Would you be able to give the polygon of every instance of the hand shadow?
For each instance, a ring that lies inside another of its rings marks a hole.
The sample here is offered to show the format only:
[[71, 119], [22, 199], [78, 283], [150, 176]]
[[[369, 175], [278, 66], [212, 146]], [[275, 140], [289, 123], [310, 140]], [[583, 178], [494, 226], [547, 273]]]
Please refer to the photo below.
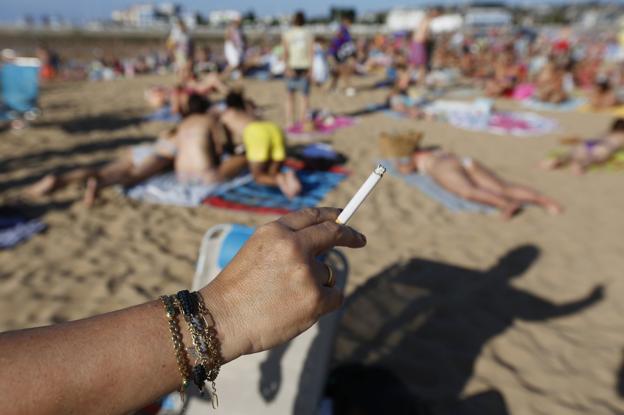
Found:
[[274, 400], [280, 390], [282, 379], [282, 374], [281, 361], [290, 343], [286, 343], [270, 350], [266, 359], [260, 365], [260, 369], [261, 375], [259, 385], [258, 384], [260, 394], [266, 402], [270, 402]]
[[620, 367], [618, 371], [617, 380], [617, 391], [618, 395], [622, 398], [624, 398], [624, 349], [622, 352], [622, 362]]
[[[323, 385], [328, 372], [328, 363], [332, 348], [339, 316], [338, 311], [321, 317], [316, 326], [316, 335], [307, 349], [307, 353], [300, 369], [296, 398], [293, 403], [292, 412], [296, 414], [307, 413], [315, 407], [321, 397]], [[259, 364], [260, 376], [258, 390], [265, 402], [273, 402], [278, 395], [284, 378], [293, 382], [292, 375], [289, 379], [288, 373], [282, 374], [282, 361], [289, 348], [298, 339], [292, 341], [272, 349], [267, 353], [267, 357]], [[333, 268], [336, 278], [336, 286], [344, 290], [349, 273], [349, 264], [345, 256], [338, 250], [332, 249], [325, 256], [323, 261]], [[296, 349], [293, 353], [299, 353]]]

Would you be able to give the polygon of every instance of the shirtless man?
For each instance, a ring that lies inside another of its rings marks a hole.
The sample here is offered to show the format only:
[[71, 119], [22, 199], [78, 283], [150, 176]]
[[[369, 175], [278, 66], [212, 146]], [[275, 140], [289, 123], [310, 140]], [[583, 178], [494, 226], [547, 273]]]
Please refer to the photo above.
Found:
[[[233, 156], [234, 146], [230, 136], [216, 113], [208, 111], [209, 104], [206, 99], [192, 95], [189, 101], [192, 114], [186, 117], [177, 127], [176, 142], [178, 150], [174, 162], [176, 175], [179, 181], [209, 184], [216, 183], [235, 176], [244, 166], [244, 156]], [[227, 154], [232, 155], [227, 160], [223, 157]]]
[[237, 141], [244, 145], [247, 163], [256, 183], [264, 185], [279, 187], [283, 194], [290, 198], [299, 194], [302, 188], [299, 180], [294, 172], [290, 170], [282, 172], [282, 168], [286, 157], [285, 141], [282, 131], [275, 123], [259, 119], [248, 111], [244, 97], [240, 93], [232, 92], [226, 98], [227, 110], [222, 114], [221, 119], [223, 123], [236, 137]]
[[587, 169], [593, 165], [598, 165], [607, 161], [618, 151], [624, 148], [624, 118], [618, 118], [613, 122], [610, 132], [602, 138], [582, 141], [570, 151], [565, 154], [544, 160], [541, 164], [542, 167], [550, 170], [564, 167], [569, 165], [574, 173], [579, 175], [585, 173]]
[[528, 187], [508, 182], [502, 179], [479, 162], [467, 157], [461, 158], [454, 154], [440, 149], [424, 149], [416, 150], [408, 161], [398, 165], [399, 170], [404, 174], [415, 172], [428, 175], [442, 187], [462, 198], [497, 208], [501, 211], [503, 217], [506, 221], [519, 212], [523, 204], [534, 204], [540, 206], [553, 215], [563, 212], [562, 206], [553, 200]]
[[227, 137], [216, 116], [205, 114], [209, 107], [209, 101], [198, 95], [191, 95], [189, 99], [189, 111], [183, 121], [175, 128], [165, 133], [153, 144], [135, 146], [123, 153], [121, 157], [98, 169], [80, 168], [61, 175], [48, 175], [26, 189], [24, 195], [30, 197], [38, 197], [52, 193], [74, 183], [86, 183], [84, 202], [87, 207], [92, 207], [101, 189], [114, 185], [131, 186], [174, 166], [179, 180], [206, 183], [211, 183], [230, 177], [240, 170], [240, 158], [233, 157], [226, 163], [221, 163], [222, 154], [227, 148]]

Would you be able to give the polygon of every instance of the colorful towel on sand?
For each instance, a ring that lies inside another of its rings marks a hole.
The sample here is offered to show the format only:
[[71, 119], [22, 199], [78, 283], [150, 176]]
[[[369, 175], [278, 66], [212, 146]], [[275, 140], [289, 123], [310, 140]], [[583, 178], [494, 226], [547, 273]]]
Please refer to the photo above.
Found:
[[492, 207], [463, 199], [439, 186], [432, 178], [426, 175], [415, 173], [404, 175], [399, 172], [395, 167], [395, 162], [392, 160], [383, 160], [379, 162], [386, 167], [391, 175], [401, 178], [409, 185], [417, 188], [425, 194], [445, 207], [451, 212], [488, 213], [492, 213], [497, 210]]
[[297, 170], [297, 174], [302, 184], [303, 190], [300, 195], [292, 199], [287, 198], [275, 187], [260, 185], [250, 181], [239, 186], [222, 189], [206, 199], [203, 203], [215, 207], [236, 210], [248, 211], [266, 214], [282, 214], [308, 207], [314, 207], [333, 189], [348, 176], [348, 171], [339, 167], [335, 167], [327, 171]]
[[386, 109], [381, 111], [382, 114], [390, 118], [397, 119], [410, 119], [404, 114], [390, 109]]
[[250, 175], [243, 176], [227, 183], [210, 185], [186, 183], [179, 182], [173, 172], [150, 178], [130, 188], [123, 189], [124, 195], [132, 199], [150, 203], [183, 206], [187, 207], [200, 206], [203, 200], [207, 197], [219, 191], [244, 184], [253, 180]]
[[303, 126], [300, 122], [286, 130], [288, 135], [294, 138], [314, 136], [323, 136], [332, 134], [337, 130], [355, 125], [355, 121], [352, 117], [337, 116], [331, 120], [323, 119], [326, 121], [320, 120], [314, 120], [314, 130], [309, 132], [305, 131]]
[[12, 248], [18, 244], [27, 240], [46, 229], [46, 225], [38, 220], [29, 220], [22, 217], [16, 216], [14, 217], [0, 217], [0, 249]]
[[617, 171], [619, 172], [624, 171], [624, 150], [620, 150], [614, 154], [608, 161], [599, 165], [592, 167], [591, 170], [602, 171]]
[[[457, 128], [473, 131], [481, 131], [494, 134], [524, 137], [551, 133], [558, 128], [558, 123], [554, 120], [530, 112], [501, 112], [492, 110], [493, 102], [487, 99], [478, 99], [472, 102], [441, 100], [432, 102], [424, 107], [425, 113], [437, 120], [446, 121]], [[389, 110], [384, 112], [388, 117], [404, 118], [404, 115]]]
[[558, 123], [554, 120], [536, 114], [525, 112], [494, 112], [490, 114], [473, 112], [458, 112], [450, 112], [447, 119], [449, 123], [457, 128], [473, 131], [481, 131], [499, 135], [508, 135], [516, 137], [526, 137], [547, 134], [555, 131], [558, 127]]
[[157, 110], [151, 114], [145, 116], [144, 119], [146, 121], [159, 121], [175, 123], [179, 122], [181, 119], [180, 115], [172, 113], [171, 108], [168, 104], [167, 106], [161, 108]]
[[581, 108], [586, 103], [585, 99], [581, 98], [571, 98], [561, 103], [556, 104], [539, 101], [535, 99], [530, 98], [522, 101], [522, 105], [527, 108], [538, 111], [558, 111], [562, 112], [569, 111], [573, 111]]
[[511, 94], [511, 98], [521, 101], [524, 100], [529, 99], [534, 95], [536, 88], [534, 84], [527, 83], [521, 84], [516, 86]]
[[486, 98], [479, 98], [472, 101], [440, 100], [436, 100], [426, 105], [425, 110], [430, 114], [442, 118], [446, 118], [455, 113], [467, 113], [479, 115], [487, 114], [488, 115], [493, 112], [494, 101]]

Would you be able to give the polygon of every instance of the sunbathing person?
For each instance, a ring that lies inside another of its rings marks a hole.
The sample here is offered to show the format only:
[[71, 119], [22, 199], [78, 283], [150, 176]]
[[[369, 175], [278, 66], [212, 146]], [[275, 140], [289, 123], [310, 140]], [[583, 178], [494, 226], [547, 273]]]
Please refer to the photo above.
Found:
[[564, 85], [565, 71], [563, 67], [551, 60], [546, 63], [536, 78], [536, 92], [535, 97], [541, 102], [558, 104], [568, 100], [568, 94], [566, 93]]
[[575, 141], [581, 141], [572, 150], [564, 154], [547, 159], [542, 162], [541, 166], [546, 169], [555, 169], [564, 167], [569, 165], [574, 173], [579, 174], [583, 174], [586, 170], [592, 166], [602, 164], [612, 158], [614, 154], [620, 150], [624, 149], [624, 118], [618, 118], [613, 123], [609, 132], [604, 136], [597, 139], [583, 140], [572, 140]]
[[409, 94], [409, 88], [411, 81], [411, 74], [406, 62], [400, 61], [399, 59], [395, 65], [396, 71], [396, 77], [392, 88], [387, 98], [387, 106], [390, 110], [403, 115], [409, 118], [417, 119], [421, 119], [425, 118], [425, 113], [419, 100], [412, 98]]
[[589, 94], [589, 105], [592, 110], [600, 111], [616, 107], [622, 104], [615, 90], [607, 79], [602, 79], [595, 82]]
[[271, 186], [277, 186], [287, 197], [291, 198], [301, 193], [301, 184], [295, 173], [291, 170], [281, 171], [286, 157], [285, 139], [280, 127], [273, 122], [262, 120], [248, 111], [245, 100], [241, 93], [233, 92], [226, 97], [227, 110], [222, 114], [221, 119], [223, 123], [237, 138], [244, 146], [247, 163], [256, 183]]
[[227, 93], [229, 88], [218, 73], [214, 72], [208, 72], [197, 76], [191, 73], [184, 78], [184, 82], [180, 83], [174, 88], [169, 88], [161, 86], [156, 86], [148, 89], [145, 93], [145, 98], [150, 107], [155, 109], [159, 109], [169, 105], [171, 109], [171, 114], [185, 114], [188, 110], [188, 101], [191, 95], [201, 95], [207, 97], [213, 94], [218, 94], [223, 95]]
[[174, 163], [177, 179], [182, 182], [208, 184], [217, 183], [228, 179], [236, 175], [245, 167], [246, 163], [244, 156], [236, 155], [231, 135], [220, 120], [219, 116], [216, 112], [208, 111], [210, 103], [205, 99], [193, 94], [191, 98], [191, 104], [193, 108], [193, 113], [185, 118], [177, 127], [176, 138], [177, 150]]
[[515, 61], [513, 50], [507, 50], [498, 57], [495, 67], [494, 74], [494, 79], [492, 79], [486, 83], [485, 94], [490, 97], [494, 97], [511, 96], [520, 79], [521, 72], [520, 67]]
[[[134, 185], [168, 169], [175, 166], [185, 172], [197, 172], [198, 166], [184, 156], [188, 153], [188, 144], [184, 139], [189, 127], [188, 119], [194, 120], [196, 116], [207, 118], [205, 114], [209, 106], [208, 100], [194, 94], [189, 101], [189, 111], [186, 115], [186, 119], [177, 127], [162, 134], [158, 140], [152, 144], [134, 146], [122, 154], [120, 158], [107, 164], [100, 168], [80, 168], [61, 175], [50, 174], [44, 177], [36, 183], [30, 186], [23, 192], [26, 197], [38, 197], [50, 194], [71, 184], [80, 183], [87, 184], [83, 200], [86, 207], [92, 207], [99, 193], [103, 188], [114, 185], [120, 185], [127, 187]], [[179, 153], [179, 148], [184, 150], [182, 157]]]
[[528, 187], [505, 181], [479, 162], [468, 157], [461, 157], [438, 148], [430, 149], [417, 149], [408, 160], [399, 163], [398, 168], [404, 174], [416, 172], [430, 176], [438, 185], [462, 198], [500, 209], [504, 219], [509, 219], [518, 213], [523, 204], [534, 204], [543, 208], [552, 214], [559, 214], [564, 210], [557, 202]]
[[387, 99], [387, 105], [389, 109], [408, 118], [415, 119], [424, 119], [427, 115], [423, 108], [423, 101], [416, 98], [411, 97], [407, 92], [395, 87], [391, 91]]
[[122, 154], [118, 159], [107, 164], [100, 168], [79, 168], [61, 175], [49, 174], [24, 190], [24, 196], [35, 198], [51, 194], [72, 184], [81, 183], [86, 185], [83, 201], [86, 207], [91, 207], [94, 203], [100, 190], [105, 187], [114, 185], [131, 186], [165, 170], [172, 167], [176, 151], [176, 146], [174, 140], [175, 130], [171, 130], [162, 134], [160, 138], [153, 144], [133, 146]]

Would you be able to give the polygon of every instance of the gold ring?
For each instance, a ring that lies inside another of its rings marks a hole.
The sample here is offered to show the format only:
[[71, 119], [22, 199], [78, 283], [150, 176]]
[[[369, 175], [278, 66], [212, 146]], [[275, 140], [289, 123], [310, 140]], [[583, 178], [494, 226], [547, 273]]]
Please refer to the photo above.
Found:
[[325, 265], [328, 270], [328, 277], [327, 281], [324, 285], [327, 287], [331, 287], [330, 288], [335, 286], [335, 280], [333, 268], [330, 265], [326, 264]]

